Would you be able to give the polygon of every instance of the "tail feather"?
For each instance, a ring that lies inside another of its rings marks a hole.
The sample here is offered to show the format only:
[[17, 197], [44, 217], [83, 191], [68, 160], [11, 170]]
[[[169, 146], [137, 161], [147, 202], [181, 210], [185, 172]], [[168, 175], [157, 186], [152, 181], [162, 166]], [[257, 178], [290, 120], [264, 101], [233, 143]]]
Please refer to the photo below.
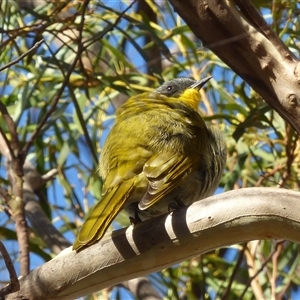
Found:
[[98, 202], [89, 215], [83, 225], [73, 245], [73, 250], [78, 250], [82, 248], [90, 245], [101, 239], [117, 214], [123, 209], [127, 199], [129, 198], [133, 191], [135, 178], [130, 179], [122, 182], [120, 185], [113, 188], [106, 193], [102, 199]]

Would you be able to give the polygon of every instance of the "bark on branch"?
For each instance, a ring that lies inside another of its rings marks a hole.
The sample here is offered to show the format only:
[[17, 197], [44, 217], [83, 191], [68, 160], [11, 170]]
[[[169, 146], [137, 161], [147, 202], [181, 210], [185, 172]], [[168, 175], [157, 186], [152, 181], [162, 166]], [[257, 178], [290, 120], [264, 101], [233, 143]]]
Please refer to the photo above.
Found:
[[219, 247], [257, 239], [287, 239], [300, 243], [300, 211], [294, 207], [299, 207], [300, 193], [281, 189], [269, 188], [248, 188], [224, 193], [197, 202], [187, 208], [178, 210], [172, 214], [143, 222], [134, 227], [131, 226], [108, 235], [98, 243], [78, 253], [69, 250], [55, 259], [36, 269], [20, 280], [20, 292], [8, 295], [7, 299], [21, 299], [21, 297], [33, 299], [73, 299], [94, 292], [123, 281], [163, 269], [192, 257]]
[[214, 0], [199, 1], [197, 0], [169, 0], [176, 12], [180, 15], [197, 37], [199, 37], [205, 46], [211, 50], [235, 72], [240, 76], [275, 110], [300, 134], [300, 66], [299, 61], [271, 29], [249, 0], [238, 1]]

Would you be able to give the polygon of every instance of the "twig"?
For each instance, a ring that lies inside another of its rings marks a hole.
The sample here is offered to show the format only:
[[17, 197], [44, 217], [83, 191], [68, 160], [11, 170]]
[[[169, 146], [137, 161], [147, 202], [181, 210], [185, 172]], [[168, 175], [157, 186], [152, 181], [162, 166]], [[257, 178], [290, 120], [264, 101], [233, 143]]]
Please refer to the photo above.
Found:
[[273, 182], [277, 185], [278, 183], [273, 181], [269, 179], [268, 178], [272, 176], [277, 172], [281, 170], [284, 167], [280, 166], [277, 166], [277, 167], [273, 169], [273, 170], [262, 175], [261, 175], [259, 179], [255, 185], [255, 187], [257, 187], [261, 186], [262, 182], [265, 180], [269, 180], [269, 182]]
[[17, 132], [15, 123], [9, 114], [4, 104], [0, 101], [0, 111], [5, 122], [11, 135], [11, 141], [8, 140], [5, 134], [1, 128], [0, 131], [0, 132], [4, 139], [8, 148], [11, 158], [11, 159], [15, 159], [16, 158], [16, 154], [15, 151], [18, 151], [19, 147], [18, 135]]
[[4, 188], [0, 186], [0, 196], [2, 197], [6, 204], [11, 200], [11, 195], [9, 195], [9, 194]]
[[[94, 36], [93, 39], [84, 45], [84, 49], [88, 48], [89, 46], [93, 44], [95, 40], [102, 39], [106, 33], [107, 34], [110, 31], [114, 29], [115, 26], [119, 23], [121, 19], [125, 14], [137, 1], [138, 0], [134, 0], [117, 18], [113, 24], [111, 24], [108, 26], [101, 32], [97, 35]], [[103, 7], [106, 7], [102, 5], [100, 5]]]
[[0, 72], [8, 68], [17, 63], [27, 56], [32, 52], [38, 48], [44, 41], [44, 39], [39, 40], [41, 41], [36, 42], [34, 46], [32, 47], [27, 51], [19, 57], [2, 67], [0, 68]]
[[281, 243], [279, 246], [278, 244], [276, 251], [272, 257], [272, 274], [270, 274], [270, 278], [269, 278], [271, 286], [271, 291], [272, 299], [277, 299], [276, 294], [276, 283], [278, 268], [278, 259], [283, 249], [283, 245]]
[[41, 176], [44, 183], [45, 183], [51, 180], [58, 174], [58, 170], [54, 168], [48, 171], [48, 172]]
[[4, 299], [4, 296], [17, 291], [20, 289], [19, 279], [18, 281], [17, 275], [10, 257], [3, 243], [0, 240], [0, 251], [4, 260], [5, 264], [10, 276], [10, 283], [6, 286], [0, 290], [0, 299]]
[[[48, 119], [55, 110], [59, 100], [65, 88], [68, 84], [71, 75], [77, 64], [77, 63], [80, 59], [83, 49], [79, 46], [75, 58], [68, 71], [65, 77], [61, 87], [60, 89], [53, 100], [51, 105], [49, 109], [45, 114], [35, 130], [29, 138], [29, 139], [23, 149], [23, 153], [25, 156], [28, 152], [34, 141], [43, 127], [47, 121]], [[83, 26], [84, 22], [84, 14], [87, 8], [89, 1], [90, 0], [86, 0], [83, 4], [83, 8], [82, 10], [83, 12], [81, 22], [79, 26]], [[81, 32], [80, 29], [79, 32]]]
[[240, 300], [244, 299], [244, 297], [247, 291], [251, 284], [251, 283], [265, 267], [270, 260], [271, 260], [273, 256], [277, 251], [278, 246], [282, 243], [283, 243], [283, 240], [278, 240], [275, 245], [275, 249], [272, 252], [263, 263], [261, 266], [253, 276], [249, 278], [248, 282], [244, 289], [244, 290], [241, 295], [238, 299]]
[[[53, 100], [51, 105], [48, 111], [47, 111], [35, 130], [30, 137], [23, 149], [23, 152], [26, 156], [35, 139], [41, 130], [52, 113], [54, 112], [58, 102], [66, 86], [68, 85], [69, 79], [74, 69], [81, 57], [81, 54], [94, 42], [94, 38], [93, 41], [84, 45], [80, 42], [82, 39], [82, 30], [84, 23], [84, 14], [87, 8], [89, 1], [85, 1], [83, 5], [81, 22], [79, 25], [79, 35], [78, 39], [79, 43], [75, 58], [68, 71], [65, 77], [61, 87], [57, 94]], [[134, 0], [118, 17], [114, 23], [109, 26], [103, 31], [99, 34], [101, 35], [96, 38], [102, 38], [106, 33], [110, 31], [116, 26], [123, 16], [132, 6], [137, 0]], [[98, 157], [97, 160], [98, 162]]]
[[245, 251], [247, 247], [247, 243], [244, 243], [242, 248], [239, 254], [236, 264], [228, 282], [228, 284], [223, 295], [221, 299], [226, 300], [224, 299], [228, 299], [229, 294], [232, 284], [237, 273], [243, 261]]
[[[10, 141], [8, 139], [4, 131], [3, 131], [1, 127], [0, 128], [0, 153], [5, 157], [10, 159], [11, 158], [11, 154], [13, 154], [13, 149], [11, 147]], [[0, 108], [2, 104], [3, 105], [1, 101], [0, 102]], [[1, 107], [0, 110], [1, 112]]]
[[286, 133], [285, 144], [287, 159], [285, 167], [285, 170], [281, 179], [279, 183], [278, 182], [278, 186], [284, 186], [288, 180], [291, 176], [292, 173], [291, 168], [294, 161], [297, 156], [295, 152], [297, 145], [298, 138], [298, 134], [294, 131], [290, 124], [286, 123]]

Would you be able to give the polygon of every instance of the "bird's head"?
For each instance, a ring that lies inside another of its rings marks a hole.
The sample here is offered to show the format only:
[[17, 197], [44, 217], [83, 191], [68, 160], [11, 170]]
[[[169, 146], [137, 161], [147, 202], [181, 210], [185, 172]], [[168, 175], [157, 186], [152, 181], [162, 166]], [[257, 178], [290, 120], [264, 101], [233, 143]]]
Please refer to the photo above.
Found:
[[168, 81], [164, 83], [153, 92], [169, 97], [176, 98], [189, 104], [194, 108], [197, 109], [200, 99], [199, 94], [199, 90], [213, 77], [209, 76], [202, 79], [198, 81], [187, 78], [178, 78]]

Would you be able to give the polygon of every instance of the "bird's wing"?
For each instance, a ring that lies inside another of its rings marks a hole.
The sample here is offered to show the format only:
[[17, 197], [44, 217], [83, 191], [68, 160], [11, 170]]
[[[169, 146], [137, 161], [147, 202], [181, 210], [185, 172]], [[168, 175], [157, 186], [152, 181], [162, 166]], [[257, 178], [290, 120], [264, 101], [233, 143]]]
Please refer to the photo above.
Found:
[[192, 161], [188, 157], [178, 154], [165, 153], [161, 153], [151, 157], [146, 163], [144, 167], [143, 172], [146, 176], [149, 182], [148, 189], [142, 200], [139, 203], [139, 209], [144, 210], [150, 207], [159, 201], [163, 197], [177, 186], [182, 179], [189, 173], [192, 165]]
[[126, 201], [130, 196], [135, 186], [136, 176], [122, 182], [118, 185], [106, 191], [106, 193], [100, 201], [94, 207], [84, 223], [82, 228], [75, 241], [73, 245], [73, 250], [79, 250], [79, 249], [90, 245], [101, 239], [117, 214], [122, 210]]

